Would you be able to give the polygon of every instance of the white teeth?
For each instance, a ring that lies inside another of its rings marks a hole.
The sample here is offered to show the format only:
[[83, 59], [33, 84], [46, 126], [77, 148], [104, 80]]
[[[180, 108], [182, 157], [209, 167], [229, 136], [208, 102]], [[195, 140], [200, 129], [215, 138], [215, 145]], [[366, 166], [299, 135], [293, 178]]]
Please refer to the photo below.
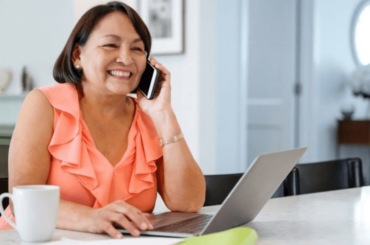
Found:
[[128, 77], [126, 78], [130, 77], [130, 74], [132, 73], [128, 72], [116, 71], [112, 70], [114, 71], [109, 71], [110, 74], [114, 76], [124, 77]]

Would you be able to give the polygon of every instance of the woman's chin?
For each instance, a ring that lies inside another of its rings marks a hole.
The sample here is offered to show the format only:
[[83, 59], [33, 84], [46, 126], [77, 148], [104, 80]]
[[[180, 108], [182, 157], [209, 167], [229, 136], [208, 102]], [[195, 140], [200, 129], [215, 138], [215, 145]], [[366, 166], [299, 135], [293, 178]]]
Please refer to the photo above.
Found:
[[130, 86], [119, 86], [115, 85], [117, 86], [108, 86], [107, 88], [112, 94], [117, 95], [124, 96], [130, 93], [135, 89]]

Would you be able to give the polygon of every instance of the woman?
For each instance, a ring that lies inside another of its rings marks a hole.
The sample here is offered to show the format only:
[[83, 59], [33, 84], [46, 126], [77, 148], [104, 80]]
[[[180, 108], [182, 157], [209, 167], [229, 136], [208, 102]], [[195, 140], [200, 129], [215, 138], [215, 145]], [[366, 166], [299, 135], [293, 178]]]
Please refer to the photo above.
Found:
[[[59, 185], [61, 189], [61, 200], [56, 228], [98, 233], [105, 232], [118, 239], [123, 235], [112, 226], [116, 223], [122, 226], [135, 236], [139, 235], [141, 230], [153, 229], [145, 214], [153, 211], [157, 190], [171, 211], [194, 212], [202, 207], [205, 194], [205, 185], [204, 178], [185, 141], [181, 136], [181, 130], [171, 106], [170, 75], [166, 68], [153, 58], [149, 60], [162, 74], [158, 92], [153, 100], [148, 100], [138, 91], [136, 100], [126, 95], [137, 87], [142, 74], [146, 66], [147, 57], [150, 52], [151, 40], [149, 32], [141, 19], [134, 10], [120, 2], [112, 2], [105, 5], [99, 5], [89, 10], [77, 23], [54, 67], [54, 78], [59, 84], [33, 90], [27, 97], [22, 107], [12, 139], [9, 155], [9, 189], [16, 185], [39, 184]], [[0, 220], [0, 229], [8, 228], [4, 220]], [[11, 217], [11, 209], [7, 207], [7, 214]], [[159, 138], [164, 143], [163, 148], [159, 145]]]

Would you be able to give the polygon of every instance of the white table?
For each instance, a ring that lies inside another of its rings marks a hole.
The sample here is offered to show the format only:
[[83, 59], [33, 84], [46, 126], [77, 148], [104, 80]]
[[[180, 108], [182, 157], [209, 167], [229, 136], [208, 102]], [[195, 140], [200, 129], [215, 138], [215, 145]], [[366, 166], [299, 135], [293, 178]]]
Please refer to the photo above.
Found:
[[[336, 191], [272, 199], [269, 201], [255, 220], [245, 226], [250, 227], [256, 230], [259, 236], [259, 245], [267, 245], [272, 244], [277, 245], [282, 244], [286, 245], [293, 244], [334, 244], [338, 245], [343, 244], [370, 244], [370, 187], [365, 187]], [[53, 240], [57, 240], [63, 237], [79, 240], [94, 240], [109, 239], [108, 235], [101, 235], [61, 230], [56, 230]], [[2, 231], [0, 234], [0, 245], [8, 245], [21, 244], [18, 234], [14, 231]], [[218, 206], [202, 208], [201, 213], [213, 213], [217, 210]]]

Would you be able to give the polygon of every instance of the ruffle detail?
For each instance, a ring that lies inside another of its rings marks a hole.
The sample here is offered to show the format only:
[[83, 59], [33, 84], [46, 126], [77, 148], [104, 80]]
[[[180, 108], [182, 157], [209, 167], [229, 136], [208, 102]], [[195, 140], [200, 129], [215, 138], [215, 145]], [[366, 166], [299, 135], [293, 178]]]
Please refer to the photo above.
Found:
[[[136, 194], [141, 192], [154, 186], [153, 178], [152, 174], [156, 173], [157, 167], [155, 161], [163, 155], [162, 149], [159, 145], [159, 138], [151, 120], [141, 109], [135, 99], [136, 107], [136, 112], [128, 139], [129, 144], [127, 150], [127, 154], [121, 165], [117, 165], [116, 172], [120, 172], [123, 171], [126, 165], [133, 163], [133, 168], [128, 189], [129, 194]], [[145, 164], [139, 164], [141, 163], [147, 163]]]
[[116, 199], [126, 200], [143, 191], [154, 186], [154, 179], [153, 175], [157, 169], [155, 161], [162, 156], [162, 149], [158, 143], [158, 136], [151, 120], [140, 108], [135, 99], [135, 113], [128, 137], [128, 147], [121, 161], [114, 168], [108, 161], [97, 149], [86, 125], [83, 120], [79, 107], [79, 100], [77, 91], [74, 85], [68, 83], [66, 84], [58, 84], [38, 89], [44, 93], [54, 108], [54, 132], [50, 143], [48, 149], [53, 158], [60, 160], [62, 169], [67, 172], [76, 176], [81, 184], [90, 191], [96, 198], [97, 204], [94, 206], [104, 206], [108, 204], [112, 195], [110, 192], [113, 178], [124, 178], [127, 166], [132, 165], [132, 172], [129, 180], [125, 181], [129, 186], [120, 186], [119, 188], [127, 188], [127, 191], [121, 191], [122, 194], [115, 194]]

